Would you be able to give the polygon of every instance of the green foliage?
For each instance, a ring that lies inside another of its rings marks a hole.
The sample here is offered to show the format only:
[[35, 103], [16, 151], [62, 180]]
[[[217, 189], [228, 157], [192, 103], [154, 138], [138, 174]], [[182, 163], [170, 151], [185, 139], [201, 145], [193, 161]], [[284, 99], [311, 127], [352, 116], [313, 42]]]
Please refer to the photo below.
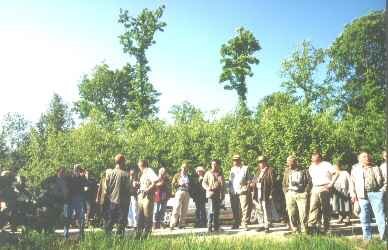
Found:
[[246, 85], [246, 76], [252, 77], [253, 75], [250, 64], [258, 64], [259, 61], [253, 54], [261, 49], [259, 42], [253, 35], [253, 32], [246, 30], [242, 26], [237, 29], [237, 36], [228, 40], [227, 44], [222, 44], [220, 51], [222, 58], [219, 63], [223, 64], [219, 82], [219, 84], [229, 80], [229, 84], [225, 85], [223, 89], [230, 90], [236, 90], [239, 98], [239, 104], [245, 107], [246, 95], [248, 91]]
[[328, 66], [328, 81], [341, 83], [337, 91], [341, 94], [337, 96], [338, 110], [342, 114], [348, 112], [356, 114], [367, 107], [369, 111], [382, 113], [386, 108], [385, 92], [386, 88], [386, 10], [380, 10], [378, 11], [373, 11], [359, 18], [354, 19], [351, 24], [346, 24], [343, 28], [342, 32], [328, 49], [327, 53], [330, 58]]

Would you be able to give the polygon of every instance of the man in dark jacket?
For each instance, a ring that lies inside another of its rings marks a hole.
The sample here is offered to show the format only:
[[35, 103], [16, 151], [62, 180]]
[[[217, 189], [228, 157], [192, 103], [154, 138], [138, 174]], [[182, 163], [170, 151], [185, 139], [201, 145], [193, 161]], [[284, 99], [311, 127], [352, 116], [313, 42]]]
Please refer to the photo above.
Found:
[[282, 186], [286, 199], [286, 203], [291, 227], [294, 234], [299, 231], [303, 233], [307, 233], [308, 210], [308, 198], [312, 185], [311, 177], [308, 170], [302, 169], [298, 166], [296, 156], [292, 155], [287, 158], [287, 164], [289, 168], [286, 169], [283, 178]]
[[254, 190], [254, 199], [256, 206], [258, 210], [258, 218], [259, 228], [255, 230], [258, 232], [265, 231], [265, 233], [269, 233], [269, 226], [271, 222], [271, 209], [272, 201], [275, 190], [274, 186], [275, 182], [275, 178], [274, 171], [268, 167], [267, 160], [266, 156], [258, 156], [258, 170], [256, 173], [252, 183], [252, 186]]
[[64, 210], [65, 220], [64, 233], [64, 237], [66, 240], [69, 236], [69, 231], [70, 222], [74, 209], [76, 213], [76, 218], [78, 221], [80, 228], [80, 233], [81, 237], [83, 236], [85, 215], [84, 212], [84, 187], [88, 187], [89, 183], [88, 182], [83, 174], [83, 170], [80, 164], [75, 164], [73, 174], [66, 177], [66, 186], [65, 201]]

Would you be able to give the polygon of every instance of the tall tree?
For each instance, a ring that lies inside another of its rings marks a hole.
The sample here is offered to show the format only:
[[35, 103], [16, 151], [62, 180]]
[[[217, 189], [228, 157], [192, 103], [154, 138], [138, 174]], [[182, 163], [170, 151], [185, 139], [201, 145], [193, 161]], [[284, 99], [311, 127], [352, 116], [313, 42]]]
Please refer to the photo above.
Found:
[[185, 124], [187, 123], [195, 117], [200, 116], [202, 120], [203, 118], [203, 113], [200, 109], [194, 108], [196, 107], [186, 100], [179, 105], [173, 105], [171, 111], [168, 112], [173, 115], [174, 123], [179, 124]]
[[221, 74], [219, 80], [219, 84], [229, 80], [229, 84], [224, 85], [224, 89], [229, 90], [236, 90], [239, 98], [239, 106], [246, 107], [245, 101], [247, 92], [246, 79], [247, 76], [252, 77], [253, 75], [250, 64], [258, 64], [259, 61], [253, 54], [261, 49], [259, 42], [254, 36], [252, 31], [246, 30], [242, 26], [237, 29], [237, 36], [228, 40], [227, 44], [223, 44], [221, 47], [220, 53], [222, 57], [219, 63], [223, 64]]
[[386, 10], [380, 10], [378, 11], [373, 11], [359, 18], [354, 19], [351, 24], [346, 24], [343, 28], [342, 32], [328, 49], [327, 53], [330, 58], [328, 66], [328, 80], [341, 84], [338, 89], [339, 112], [356, 114], [366, 109], [380, 112], [385, 110], [386, 104], [385, 98], [386, 84]]
[[278, 72], [281, 77], [289, 79], [282, 82], [281, 86], [286, 88], [286, 90], [292, 93], [296, 93], [299, 89], [303, 91], [304, 102], [307, 106], [311, 104], [317, 108], [322, 107], [322, 105], [331, 87], [327, 87], [322, 83], [317, 82], [316, 77], [318, 70], [318, 66], [324, 62], [325, 52], [322, 48], [315, 49], [309, 39], [305, 39], [299, 44], [294, 44], [293, 46], [295, 50], [282, 62]]
[[168, 24], [159, 21], [163, 14], [164, 5], [157, 8], [154, 12], [145, 8], [138, 17], [135, 18], [128, 15], [128, 10], [120, 10], [119, 22], [124, 24], [125, 29], [125, 33], [119, 36], [120, 42], [123, 46], [123, 51], [136, 58], [136, 63], [134, 67], [134, 78], [131, 84], [136, 85], [136, 89], [139, 88], [139, 93], [137, 93], [137, 108], [132, 110], [137, 112], [141, 117], [146, 118], [158, 111], [158, 108], [154, 106], [157, 101], [157, 97], [161, 95], [154, 89], [152, 84], [148, 80], [148, 72], [152, 70], [148, 65], [148, 61], [146, 57], [146, 51], [151, 45], [155, 44], [154, 35], [157, 31], [164, 31], [163, 28]]

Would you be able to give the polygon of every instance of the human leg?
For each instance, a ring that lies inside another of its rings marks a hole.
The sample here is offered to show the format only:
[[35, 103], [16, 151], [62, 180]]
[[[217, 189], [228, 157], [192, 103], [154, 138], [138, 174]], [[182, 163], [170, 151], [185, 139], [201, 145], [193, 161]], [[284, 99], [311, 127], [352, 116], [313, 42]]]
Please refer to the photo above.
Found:
[[297, 207], [299, 212], [299, 220], [300, 230], [302, 233], [306, 233], [307, 231], [308, 209], [307, 211], [308, 206], [307, 201], [307, 197], [305, 193], [298, 193], [297, 197], [296, 198]]
[[294, 191], [289, 190], [285, 195], [286, 199], [286, 203], [289, 219], [290, 224], [293, 232], [297, 232], [299, 227], [299, 223], [298, 216], [297, 211], [298, 213], [298, 206], [295, 198], [296, 194]]
[[[242, 211], [242, 226], [244, 226], [244, 227], [248, 225], [249, 217], [247, 213], [248, 213], [248, 201], [247, 196], [248, 194], [243, 194], [239, 194], [239, 199]], [[250, 194], [249, 192], [249, 196]]]
[[182, 200], [181, 215], [179, 222], [179, 227], [184, 227], [185, 223], [185, 219], [187, 214], [190, 198], [190, 195], [188, 191], [184, 191], [184, 199]]
[[170, 226], [170, 228], [174, 228], [176, 225], [178, 218], [179, 214], [180, 215], [182, 204], [182, 202], [184, 198], [184, 191], [182, 191], [178, 190], [175, 195], [176, 202], [174, 205], [171, 217]]
[[378, 226], [379, 236], [380, 234], [380, 238], [382, 241], [385, 237], [384, 238], [385, 228], [385, 220], [384, 205], [383, 196], [381, 192], [368, 192], [368, 197], [375, 216], [376, 222]]
[[237, 194], [230, 194], [230, 202], [232, 210], [233, 216], [233, 228], [238, 228], [241, 223], [240, 212], [240, 206], [239, 195]]
[[361, 225], [362, 225], [363, 235], [364, 240], [371, 240], [372, 236], [372, 230], [370, 224], [370, 210], [371, 208], [370, 203], [368, 198], [358, 198], [358, 201], [360, 205], [360, 216], [359, 214]]

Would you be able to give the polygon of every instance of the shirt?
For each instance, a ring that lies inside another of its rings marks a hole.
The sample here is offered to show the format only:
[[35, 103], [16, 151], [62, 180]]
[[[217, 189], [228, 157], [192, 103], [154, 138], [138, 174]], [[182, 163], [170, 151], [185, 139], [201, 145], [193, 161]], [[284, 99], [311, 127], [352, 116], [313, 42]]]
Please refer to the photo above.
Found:
[[144, 191], [148, 189], [154, 182], [158, 181], [159, 178], [158, 177], [154, 172], [152, 169], [147, 167], [148, 168], [145, 168], [140, 179], [140, 191]]
[[241, 194], [247, 191], [247, 184], [251, 182], [250, 172], [248, 167], [247, 166], [243, 166], [239, 167], [234, 166], [231, 168], [229, 184], [230, 185], [229, 190], [230, 194], [234, 195], [237, 194]]
[[117, 166], [116, 168], [111, 171], [106, 179], [106, 189], [105, 193], [109, 195], [110, 201], [116, 204], [129, 204], [130, 194], [130, 183], [129, 174], [121, 169]]
[[337, 169], [332, 166], [329, 162], [321, 161], [318, 165], [314, 163], [310, 165], [309, 172], [312, 179], [313, 186], [317, 186], [324, 185], [331, 183], [333, 174], [337, 172]]
[[[296, 170], [291, 170], [291, 173], [289, 175], [289, 183], [288, 190], [295, 190], [295, 191], [299, 190], [299, 184], [301, 176], [300, 170], [298, 169], [294, 169]], [[292, 185], [293, 181], [295, 183], [296, 181], [297, 185]]]

